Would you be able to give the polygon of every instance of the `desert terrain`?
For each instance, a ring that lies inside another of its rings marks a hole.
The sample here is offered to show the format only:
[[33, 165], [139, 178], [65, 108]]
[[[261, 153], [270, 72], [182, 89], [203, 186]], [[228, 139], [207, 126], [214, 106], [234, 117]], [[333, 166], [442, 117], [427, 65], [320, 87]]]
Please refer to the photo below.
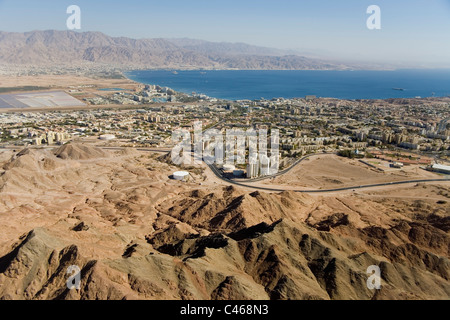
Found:
[[402, 181], [426, 179], [436, 179], [443, 178], [443, 176], [423, 169], [418, 165], [411, 165], [398, 169], [389, 167], [389, 162], [376, 159], [372, 161], [374, 168], [363, 163], [358, 160], [345, 158], [330, 154], [316, 155], [304, 161], [295, 167], [287, 174], [259, 182], [250, 184], [257, 186], [273, 186], [277, 188], [290, 188], [298, 190], [307, 189], [325, 189], [323, 190], [386, 183], [397, 181]]
[[[72, 96], [81, 101], [86, 98], [92, 98], [106, 93], [103, 89], [119, 88], [131, 92], [138, 90], [142, 85], [125, 78], [121, 79], [111, 79], [107, 78], [81, 75], [77, 76], [70, 75], [48, 75], [21, 76], [15, 75], [0, 75], [0, 93], [14, 94], [17, 93], [29, 92], [34, 93], [52, 91], [64, 91], [68, 93]], [[39, 111], [56, 109], [61, 110], [71, 110], [95, 108], [99, 108], [99, 106], [87, 106], [77, 107], [37, 108], [27, 108], [26, 111], [31, 111], [35, 112]], [[23, 112], [25, 109], [4, 108], [0, 108], [0, 112]], [[108, 108], [117, 107], [117, 105], [108, 105], [100, 107]], [[125, 108], [128, 106], [120, 106]]]
[[[450, 299], [450, 183], [425, 183], [383, 188], [317, 195], [296, 193], [291, 191], [270, 193], [232, 186], [214, 177], [206, 166], [188, 169], [192, 176], [188, 182], [172, 180], [171, 175], [180, 168], [169, 165], [162, 154], [141, 152], [131, 149], [113, 151], [80, 144], [70, 144], [54, 149], [0, 150], [0, 299], [113, 299], [296, 299]], [[321, 157], [295, 169], [295, 175], [277, 178], [276, 184], [290, 184], [299, 179], [298, 186], [325, 187], [336, 183], [326, 181], [323, 176], [335, 177], [327, 165], [322, 171], [316, 169], [330, 161], [336, 163], [337, 159]], [[347, 159], [335, 168], [336, 179], [347, 185], [363, 177], [368, 181], [380, 180], [377, 174], [356, 163], [354, 170], [345, 166]], [[367, 267], [377, 265], [381, 268], [382, 285], [380, 290], [367, 289]], [[69, 290], [66, 285], [68, 267], [73, 265], [81, 269], [80, 289]], [[351, 170], [355, 174], [343, 179], [338, 170]], [[410, 174], [407, 170], [398, 177]]]
[[[139, 84], [133, 81], [124, 78], [122, 79], [109, 79], [98, 77], [94, 77], [66, 75], [48, 75], [28, 76], [0, 75], [0, 88], [10, 88], [33, 87], [41, 87], [55, 89], [66, 89], [70, 87], [74, 88], [79, 87], [85, 90], [95, 92], [97, 88], [119, 88], [131, 90], [136, 89]], [[20, 92], [20, 90], [12, 90], [11, 92]]]

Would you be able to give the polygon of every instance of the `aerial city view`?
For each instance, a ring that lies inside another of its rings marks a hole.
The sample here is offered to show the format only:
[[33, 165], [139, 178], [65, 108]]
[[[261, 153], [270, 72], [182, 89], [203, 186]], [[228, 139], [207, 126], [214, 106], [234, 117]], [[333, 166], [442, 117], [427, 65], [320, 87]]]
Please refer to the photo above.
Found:
[[450, 300], [450, 19], [450, 1], [354, 1], [206, 1], [85, 1], [0, 1], [0, 300], [114, 300], [229, 301], [221, 310], [185, 304], [173, 312], [183, 315], [269, 315], [271, 300]]

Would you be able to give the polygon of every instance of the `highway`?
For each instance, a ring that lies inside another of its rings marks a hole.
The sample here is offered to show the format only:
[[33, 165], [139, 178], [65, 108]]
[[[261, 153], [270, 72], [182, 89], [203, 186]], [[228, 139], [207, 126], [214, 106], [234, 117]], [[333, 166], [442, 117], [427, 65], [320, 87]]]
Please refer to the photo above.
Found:
[[173, 107], [187, 105], [204, 105], [208, 103], [200, 102], [185, 103], [179, 102], [168, 102], [166, 103], [143, 104], [133, 105], [112, 104], [104, 105], [89, 105], [87, 104], [83, 106], [56, 107], [20, 108], [0, 108], [0, 113], [33, 113], [40, 112], [63, 111], [76, 111], [93, 110], [116, 109], [122, 109], [127, 110], [151, 108], [155, 108], [163, 106], [171, 106]]

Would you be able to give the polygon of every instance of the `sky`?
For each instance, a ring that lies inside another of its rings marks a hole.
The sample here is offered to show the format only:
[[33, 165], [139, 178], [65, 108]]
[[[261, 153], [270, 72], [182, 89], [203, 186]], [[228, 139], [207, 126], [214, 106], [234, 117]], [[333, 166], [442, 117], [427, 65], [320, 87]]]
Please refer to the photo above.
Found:
[[[81, 31], [99, 31], [111, 36], [124, 36], [134, 38], [189, 38], [220, 42], [239, 42], [282, 49], [293, 49], [310, 56], [353, 61], [365, 61], [414, 64], [421, 67], [450, 67], [450, 0], [285, 0], [129, 0], [125, 1], [111, 0], [0, 0], [0, 31], [23, 32], [35, 30], [67, 30], [66, 21], [69, 16], [66, 12], [68, 5], [78, 5], [81, 9]], [[367, 9], [370, 5], [378, 5], [381, 10], [381, 30], [368, 30], [366, 23], [368, 18]]]

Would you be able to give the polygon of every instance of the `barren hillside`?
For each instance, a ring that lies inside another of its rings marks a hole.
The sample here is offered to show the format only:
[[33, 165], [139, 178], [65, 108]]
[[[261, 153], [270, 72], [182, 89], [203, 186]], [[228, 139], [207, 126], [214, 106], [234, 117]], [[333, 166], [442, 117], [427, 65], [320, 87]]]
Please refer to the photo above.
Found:
[[[83, 145], [67, 145], [55, 150], [28, 149], [18, 152], [2, 150], [0, 156], [0, 299], [324, 299], [450, 299], [450, 221], [449, 184], [421, 185], [398, 188], [396, 193], [404, 198], [391, 198], [389, 193], [382, 190], [358, 194], [340, 194], [316, 196], [291, 192], [275, 193], [255, 192], [219, 184], [200, 171], [187, 183], [171, 180], [170, 175], [178, 169], [158, 160], [159, 156], [133, 150], [114, 152]], [[382, 290], [367, 289], [367, 268], [372, 265], [381, 267]], [[75, 265], [81, 269], [81, 286], [79, 290], [69, 290], [66, 285], [67, 267]], [[429, 199], [415, 199], [419, 195], [430, 195]]]
[[350, 65], [334, 61], [327, 61], [296, 55], [291, 52], [242, 44], [226, 43], [218, 43], [187, 39], [134, 39], [123, 37], [111, 37], [99, 32], [82, 32], [47, 30], [45, 31], [34, 31], [22, 33], [0, 32], [0, 62], [4, 64], [41, 66], [72, 66], [84, 63], [89, 63], [128, 68], [183, 68], [234, 69], [303, 70], [335, 70], [369, 68], [374, 66]]

